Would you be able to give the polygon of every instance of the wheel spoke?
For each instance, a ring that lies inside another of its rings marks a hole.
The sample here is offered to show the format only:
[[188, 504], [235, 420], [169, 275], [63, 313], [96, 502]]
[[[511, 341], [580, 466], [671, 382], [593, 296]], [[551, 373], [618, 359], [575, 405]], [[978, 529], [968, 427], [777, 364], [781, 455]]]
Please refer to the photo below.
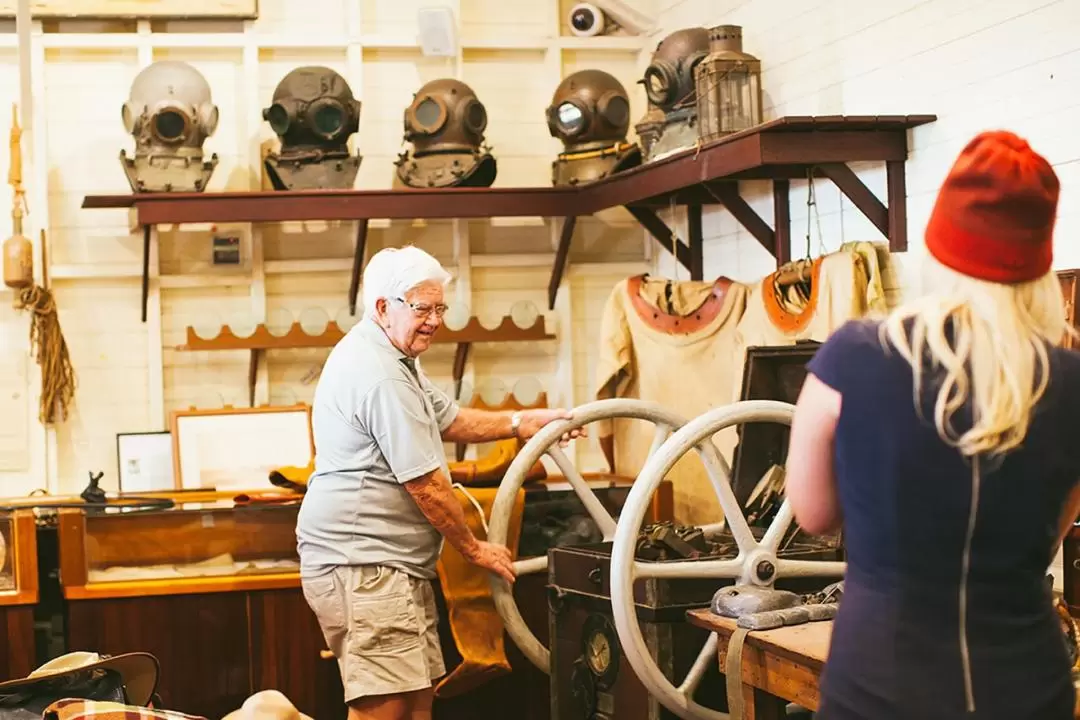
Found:
[[761, 542], [761, 546], [768, 549], [770, 552], [777, 553], [779, 546], [790, 527], [794, 519], [793, 510], [789, 502], [785, 499], [782, 503], [773, 520], [770, 524]]
[[711, 538], [726, 532], [727, 525], [726, 521], [722, 520], [715, 523], [711, 523], [699, 526], [702, 531], [707, 538]]
[[740, 577], [743, 567], [743, 557], [732, 559], [691, 560], [664, 562], [654, 562], [634, 561], [634, 574], [636, 578], [713, 578], [732, 579]]
[[710, 664], [717, 661], [718, 635], [712, 631], [683, 682], [676, 690], [687, 699], [692, 700], [694, 693], [700, 684]]
[[518, 560], [513, 562], [513, 567], [516, 576], [539, 573], [547, 571], [548, 561], [547, 555]]
[[730, 469], [710, 437], [697, 445], [697, 448], [724, 515], [726, 526], [742, 553], [748, 552], [758, 545], [743, 514], [733, 490]]
[[652, 443], [646, 456], [646, 460], [653, 455], [666, 440], [669, 436], [671, 432], [671, 427], [662, 423], [657, 423], [655, 429]]
[[551, 457], [575, 492], [589, 514], [596, 523], [603, 536], [604, 541], [609, 541], [613, 538], [616, 528], [616, 523], [598, 498], [560, 447], [556, 445], [547, 449], [546, 453]]
[[794, 560], [777, 558], [777, 577], [844, 577], [847, 563], [834, 561]]

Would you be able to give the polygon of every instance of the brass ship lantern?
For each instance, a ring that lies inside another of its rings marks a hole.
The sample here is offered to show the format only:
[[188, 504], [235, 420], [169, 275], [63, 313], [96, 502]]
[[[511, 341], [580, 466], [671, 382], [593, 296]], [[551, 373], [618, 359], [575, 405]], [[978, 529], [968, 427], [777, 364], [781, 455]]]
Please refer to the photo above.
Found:
[[707, 142], [756, 126], [762, 122], [761, 61], [742, 51], [742, 27], [735, 25], [721, 25], [709, 29], [710, 54], [695, 68], [698, 121], [700, 140]]

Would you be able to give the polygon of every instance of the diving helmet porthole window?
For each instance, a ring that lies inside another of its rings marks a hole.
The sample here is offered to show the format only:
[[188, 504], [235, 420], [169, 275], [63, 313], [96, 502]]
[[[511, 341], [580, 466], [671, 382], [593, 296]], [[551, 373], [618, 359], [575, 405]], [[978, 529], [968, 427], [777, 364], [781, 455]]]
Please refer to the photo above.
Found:
[[121, 117], [125, 130], [135, 139], [135, 153], [130, 158], [125, 150], [120, 151], [121, 164], [133, 192], [199, 192], [205, 189], [218, 162], [217, 154], [204, 160], [203, 144], [216, 130], [218, 123], [218, 108], [213, 104], [209, 84], [199, 71], [189, 64], [178, 61], [160, 61], [151, 64], [138, 73], [132, 83], [127, 101], [122, 106]]
[[601, 70], [588, 69], [571, 74], [559, 84], [546, 111], [550, 135], [562, 141], [564, 148], [552, 165], [552, 183], [557, 186], [584, 184], [640, 164], [641, 152], [638, 146], [627, 141], [630, 112], [629, 98], [623, 85], [613, 76]]
[[267, 155], [263, 165], [275, 190], [322, 189], [349, 189], [353, 186], [362, 158], [350, 152], [347, 141], [358, 131], [361, 106], [344, 77], [332, 69], [320, 66], [303, 66], [290, 71], [279, 83], [274, 92], [271, 105], [263, 110], [263, 117], [280, 140], [280, 150]]
[[455, 79], [444, 78], [428, 82], [418, 90], [404, 113], [404, 141], [411, 144], [411, 148], [401, 153], [395, 163], [394, 186], [399, 187], [449, 187], [454, 186], [489, 187], [496, 178], [497, 164], [484, 140], [489, 118], [486, 109], [471, 87]]

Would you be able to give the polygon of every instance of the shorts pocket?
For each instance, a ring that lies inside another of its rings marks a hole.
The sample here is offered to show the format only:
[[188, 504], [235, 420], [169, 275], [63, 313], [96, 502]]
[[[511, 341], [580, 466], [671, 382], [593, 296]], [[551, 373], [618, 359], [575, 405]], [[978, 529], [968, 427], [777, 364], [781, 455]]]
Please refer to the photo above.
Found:
[[354, 598], [352, 605], [354, 638], [350, 650], [357, 653], [368, 653], [374, 651], [385, 653], [408, 650], [418, 647], [421, 642], [420, 633], [421, 629], [414, 601], [410, 593], [385, 596]]
[[322, 576], [302, 580], [302, 591], [304, 598], [316, 617], [325, 634], [329, 635], [345, 629], [347, 623], [342, 593], [333, 573], [329, 573]]

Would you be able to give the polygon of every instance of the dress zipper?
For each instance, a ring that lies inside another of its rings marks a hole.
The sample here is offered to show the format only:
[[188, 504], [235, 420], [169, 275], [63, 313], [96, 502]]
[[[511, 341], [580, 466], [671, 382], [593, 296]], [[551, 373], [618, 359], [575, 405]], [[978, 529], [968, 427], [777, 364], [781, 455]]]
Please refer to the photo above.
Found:
[[970, 654], [968, 645], [967, 622], [968, 603], [967, 598], [971, 550], [977, 517], [981, 480], [979, 458], [976, 454], [973, 458], [971, 481], [971, 502], [962, 561], [962, 571], [959, 587], [959, 642], [965, 689], [966, 708], [968, 713], [975, 713], [975, 708]]

